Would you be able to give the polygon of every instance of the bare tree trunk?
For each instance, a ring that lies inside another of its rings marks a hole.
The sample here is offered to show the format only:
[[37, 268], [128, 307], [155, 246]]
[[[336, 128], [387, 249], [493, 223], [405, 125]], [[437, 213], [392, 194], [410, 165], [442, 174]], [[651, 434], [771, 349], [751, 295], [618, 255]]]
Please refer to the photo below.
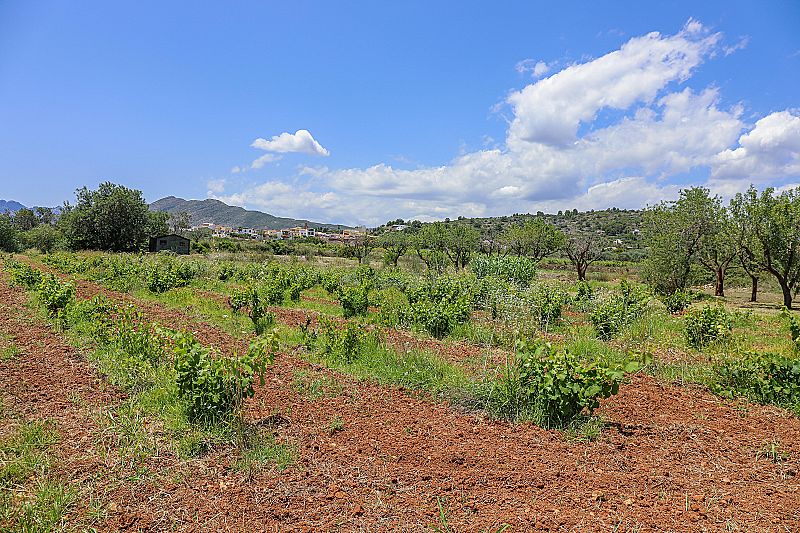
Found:
[[716, 271], [715, 296], [724, 297], [724, 270], [721, 268], [717, 268]]
[[757, 300], [758, 284], [759, 278], [751, 275], [751, 293], [750, 300], [752, 302], [756, 302]]

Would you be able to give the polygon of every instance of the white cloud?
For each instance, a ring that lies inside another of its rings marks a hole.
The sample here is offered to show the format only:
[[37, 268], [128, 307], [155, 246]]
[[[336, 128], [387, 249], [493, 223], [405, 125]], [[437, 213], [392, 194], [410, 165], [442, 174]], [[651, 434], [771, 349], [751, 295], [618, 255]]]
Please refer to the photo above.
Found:
[[[795, 110], [773, 113], [752, 125], [744, 123], [742, 105], [723, 107], [717, 87], [695, 89], [681, 86], [704, 61], [722, 51], [721, 34], [710, 33], [697, 21], [691, 20], [675, 35], [650, 34], [630, 39], [617, 50], [592, 60], [575, 64], [511, 93], [507, 100], [513, 112], [504, 143], [487, 143], [486, 149], [460, 154], [444, 165], [407, 170], [380, 163], [364, 168], [335, 169], [323, 166], [299, 168], [291, 184], [275, 180], [219, 198], [242, 205], [257, 206], [275, 214], [340, 222], [377, 224], [396, 217], [426, 220], [462, 216], [484, 216], [544, 210], [640, 207], [677, 196], [676, 175], [710, 176], [704, 184], [721, 193], [746, 187], [751, 180], [800, 178], [800, 118]], [[252, 146], [269, 150], [268, 157], [296, 145], [299, 132], [255, 141]], [[533, 72], [537, 63], [527, 59], [516, 67]], [[315, 142], [309, 133], [304, 151]]]
[[233, 174], [237, 174], [242, 172], [244, 170], [239, 166], [235, 166], [230, 169], [230, 173]]
[[271, 153], [267, 153], [254, 160], [251, 165], [250, 169], [259, 169], [268, 163], [280, 160], [283, 157], [280, 155]]
[[208, 195], [216, 194], [220, 194], [224, 191], [225, 187], [226, 179], [214, 179], [207, 182]]
[[800, 176], [800, 115], [795, 111], [787, 110], [773, 113], [757, 121], [752, 129], [740, 136], [737, 148], [721, 151], [715, 159], [711, 174], [713, 181], [764, 182], [770, 180]]
[[526, 59], [519, 62], [515, 65], [515, 69], [518, 73], [523, 74], [530, 72], [533, 76], [537, 78], [541, 77], [551, 70], [551, 65], [549, 65], [543, 61], [536, 61], [532, 59]]
[[575, 141], [579, 125], [593, 120], [602, 108], [624, 110], [637, 103], [649, 103], [669, 82], [686, 80], [691, 73], [714, 48], [721, 35], [706, 33], [698, 22], [690, 20], [677, 35], [663, 36], [656, 32], [631, 39], [618, 50], [586, 63], [572, 65], [549, 77], [510, 94], [507, 100], [512, 105], [515, 115], [508, 133], [508, 144], [510, 149], [521, 149], [525, 143], [540, 143], [563, 146]]
[[330, 155], [329, 151], [316, 141], [308, 130], [300, 129], [293, 134], [285, 132], [273, 137], [269, 140], [258, 138], [251, 144], [252, 147], [264, 150], [269, 152], [286, 153], [303, 153], [325, 157]]

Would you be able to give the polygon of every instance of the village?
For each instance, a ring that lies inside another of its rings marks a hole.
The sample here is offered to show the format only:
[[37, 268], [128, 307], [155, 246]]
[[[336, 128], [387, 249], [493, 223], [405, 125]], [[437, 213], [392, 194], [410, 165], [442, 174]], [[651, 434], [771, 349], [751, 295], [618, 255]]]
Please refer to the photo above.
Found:
[[189, 228], [193, 231], [211, 230], [211, 236], [217, 238], [239, 238], [259, 240], [288, 240], [310, 238], [315, 238], [327, 242], [336, 242], [343, 243], [352, 241], [364, 236], [367, 232], [365, 227], [343, 229], [339, 231], [323, 231], [311, 228], [307, 225], [281, 229], [271, 229], [240, 227], [234, 227], [219, 225], [212, 222], [206, 222]]

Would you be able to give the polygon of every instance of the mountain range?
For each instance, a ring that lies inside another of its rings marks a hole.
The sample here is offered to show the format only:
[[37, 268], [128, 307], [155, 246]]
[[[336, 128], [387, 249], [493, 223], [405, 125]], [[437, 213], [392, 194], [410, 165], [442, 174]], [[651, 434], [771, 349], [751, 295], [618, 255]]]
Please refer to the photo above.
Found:
[[4, 213], [7, 211], [14, 212], [25, 207], [24, 205], [18, 202], [11, 200], [8, 201], [4, 200], [0, 200], [0, 213]]
[[173, 196], [169, 196], [150, 203], [150, 211], [160, 211], [175, 214], [186, 212], [191, 216], [191, 221], [194, 226], [206, 222], [212, 222], [219, 225], [234, 227], [278, 229], [306, 225], [310, 228], [331, 228], [340, 229], [349, 228], [349, 226], [280, 217], [254, 210], [249, 210], [236, 206], [230, 206], [216, 199], [196, 200], [187, 200]]

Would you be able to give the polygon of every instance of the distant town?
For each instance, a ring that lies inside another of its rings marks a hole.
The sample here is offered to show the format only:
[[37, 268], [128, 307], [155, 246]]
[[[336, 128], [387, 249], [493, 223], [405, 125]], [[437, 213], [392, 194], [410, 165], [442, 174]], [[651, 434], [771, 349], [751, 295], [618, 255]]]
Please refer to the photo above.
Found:
[[[343, 243], [355, 240], [367, 234], [366, 226], [352, 229], [344, 229], [340, 231], [324, 231], [312, 228], [307, 225], [281, 229], [265, 229], [242, 227], [234, 227], [221, 225], [209, 222], [190, 227], [190, 231], [211, 231], [211, 237], [220, 238], [242, 238], [258, 240], [288, 240], [308, 238], [316, 238], [326, 242], [336, 242]], [[396, 231], [401, 231], [405, 229], [406, 225], [396, 225], [391, 228]]]

